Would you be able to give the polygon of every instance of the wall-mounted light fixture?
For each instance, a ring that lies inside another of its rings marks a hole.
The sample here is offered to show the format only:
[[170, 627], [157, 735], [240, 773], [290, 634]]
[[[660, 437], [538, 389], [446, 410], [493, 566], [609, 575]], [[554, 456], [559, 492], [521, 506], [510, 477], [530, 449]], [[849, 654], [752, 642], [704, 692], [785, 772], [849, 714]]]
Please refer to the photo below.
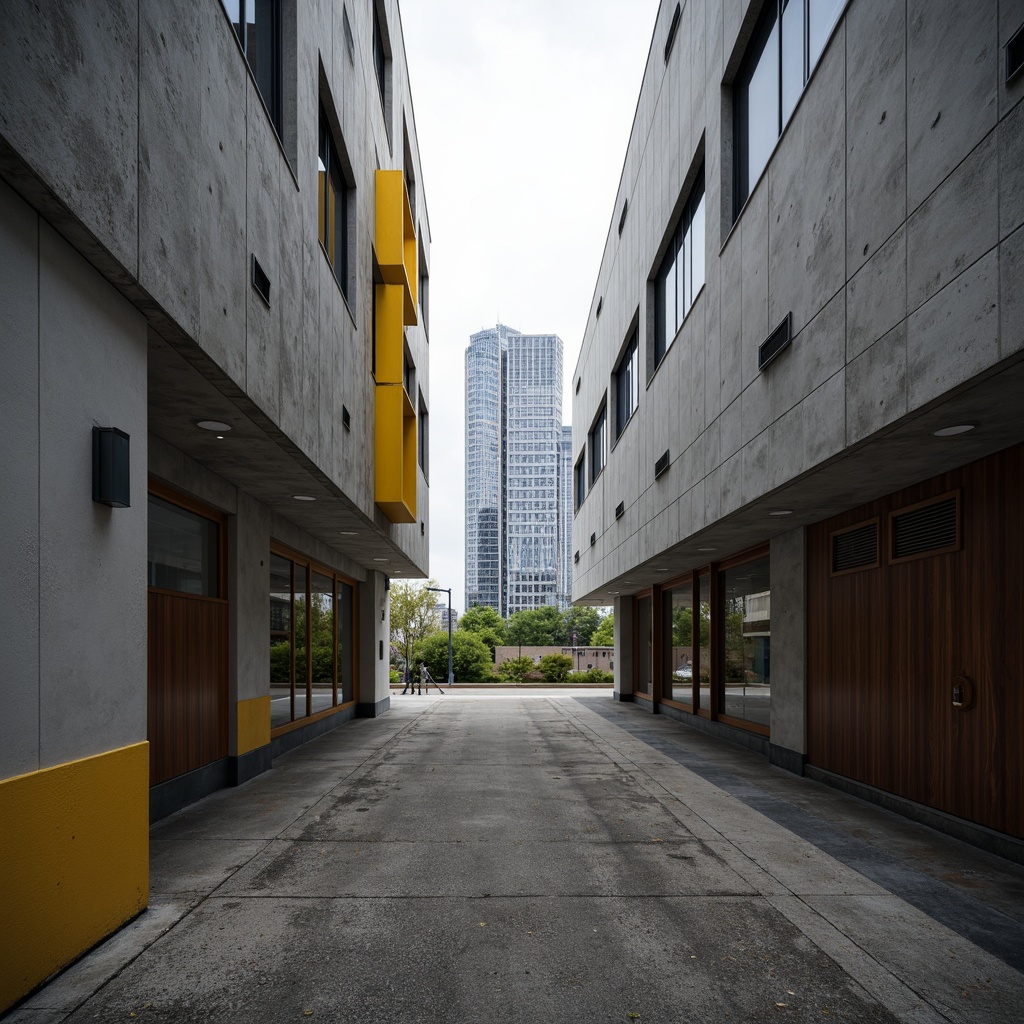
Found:
[[115, 508], [130, 508], [130, 436], [122, 430], [112, 427], [93, 427], [93, 501]]

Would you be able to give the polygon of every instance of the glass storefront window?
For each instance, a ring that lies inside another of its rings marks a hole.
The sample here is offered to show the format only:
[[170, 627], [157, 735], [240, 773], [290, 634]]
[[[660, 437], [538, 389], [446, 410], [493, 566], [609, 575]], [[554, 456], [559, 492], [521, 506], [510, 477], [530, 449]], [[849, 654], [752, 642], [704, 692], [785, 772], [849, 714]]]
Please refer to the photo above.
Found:
[[207, 597], [220, 597], [219, 546], [219, 524], [215, 521], [164, 500], [151, 494], [148, 500], [148, 587]]
[[354, 609], [354, 589], [351, 585], [338, 581], [337, 649], [338, 671], [337, 687], [339, 702], [346, 703], [354, 699], [355, 689], [355, 655], [353, 637]]
[[719, 575], [723, 674], [720, 713], [768, 728], [770, 724], [771, 689], [770, 684], [770, 584], [769, 557], [764, 557], [721, 571]]
[[334, 666], [334, 579], [317, 572], [312, 572], [309, 627], [312, 674], [312, 714], [334, 705]]
[[637, 643], [636, 660], [637, 666], [636, 691], [640, 693], [651, 694], [653, 673], [652, 598], [648, 596], [639, 599], [637, 603]]
[[304, 564], [294, 563], [294, 589], [292, 597], [295, 649], [295, 668], [294, 707], [293, 718], [298, 719], [308, 716], [307, 687], [307, 570]]
[[270, 558], [270, 628], [269, 665], [272, 729], [333, 708], [356, 699], [354, 635], [355, 587], [322, 567], [272, 552]]
[[688, 580], [665, 593], [665, 609], [667, 616], [664, 630], [666, 659], [665, 688], [666, 697], [688, 706], [692, 706], [695, 662], [692, 582]]
[[291, 629], [292, 619], [292, 595], [291, 562], [275, 554], [270, 555], [270, 657], [271, 728], [290, 722], [292, 716], [291, 700], [292, 658]]
[[698, 707], [708, 709], [712, 707], [710, 696], [711, 671], [710, 624], [711, 597], [710, 590], [710, 575], [706, 574], [699, 578], [699, 619], [700, 623], [698, 669]]

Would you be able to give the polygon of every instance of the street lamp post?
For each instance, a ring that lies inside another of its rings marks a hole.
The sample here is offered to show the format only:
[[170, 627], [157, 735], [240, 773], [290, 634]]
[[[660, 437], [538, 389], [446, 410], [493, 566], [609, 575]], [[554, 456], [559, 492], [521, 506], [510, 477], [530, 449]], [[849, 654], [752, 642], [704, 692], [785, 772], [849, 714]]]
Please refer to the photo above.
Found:
[[452, 592], [451, 588], [427, 587], [427, 591], [446, 593], [448, 598], [448, 685], [453, 686], [453, 665], [452, 642], [452, 620], [451, 597]]

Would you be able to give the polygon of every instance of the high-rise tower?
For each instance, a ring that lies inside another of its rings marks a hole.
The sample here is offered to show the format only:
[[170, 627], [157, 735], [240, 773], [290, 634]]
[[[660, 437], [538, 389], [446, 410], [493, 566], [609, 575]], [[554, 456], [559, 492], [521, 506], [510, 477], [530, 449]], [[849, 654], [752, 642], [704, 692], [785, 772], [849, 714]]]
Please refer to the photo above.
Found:
[[563, 482], [565, 451], [562, 417], [562, 341], [552, 334], [524, 334], [500, 324], [471, 336], [466, 359], [466, 606], [489, 605], [505, 617], [519, 610], [549, 605], [565, 606], [570, 588], [564, 574], [570, 540], [565, 510], [572, 499]]

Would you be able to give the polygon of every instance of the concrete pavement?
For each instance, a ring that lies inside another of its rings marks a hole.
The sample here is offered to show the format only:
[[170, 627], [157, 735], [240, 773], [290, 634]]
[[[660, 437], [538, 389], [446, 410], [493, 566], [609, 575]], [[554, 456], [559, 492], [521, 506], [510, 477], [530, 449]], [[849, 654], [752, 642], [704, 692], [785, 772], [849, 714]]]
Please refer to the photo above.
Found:
[[615, 704], [607, 692], [395, 695], [388, 715], [351, 723], [277, 760], [273, 770], [236, 790], [225, 790], [161, 822], [152, 829], [150, 910], [12, 1012], [11, 1024], [98, 1021], [194, 1022], [378, 1021], [523, 1022], [885, 1021], [1019, 1023], [1024, 1010], [1024, 869], [840, 793], [768, 766], [763, 759], [630, 705]]

